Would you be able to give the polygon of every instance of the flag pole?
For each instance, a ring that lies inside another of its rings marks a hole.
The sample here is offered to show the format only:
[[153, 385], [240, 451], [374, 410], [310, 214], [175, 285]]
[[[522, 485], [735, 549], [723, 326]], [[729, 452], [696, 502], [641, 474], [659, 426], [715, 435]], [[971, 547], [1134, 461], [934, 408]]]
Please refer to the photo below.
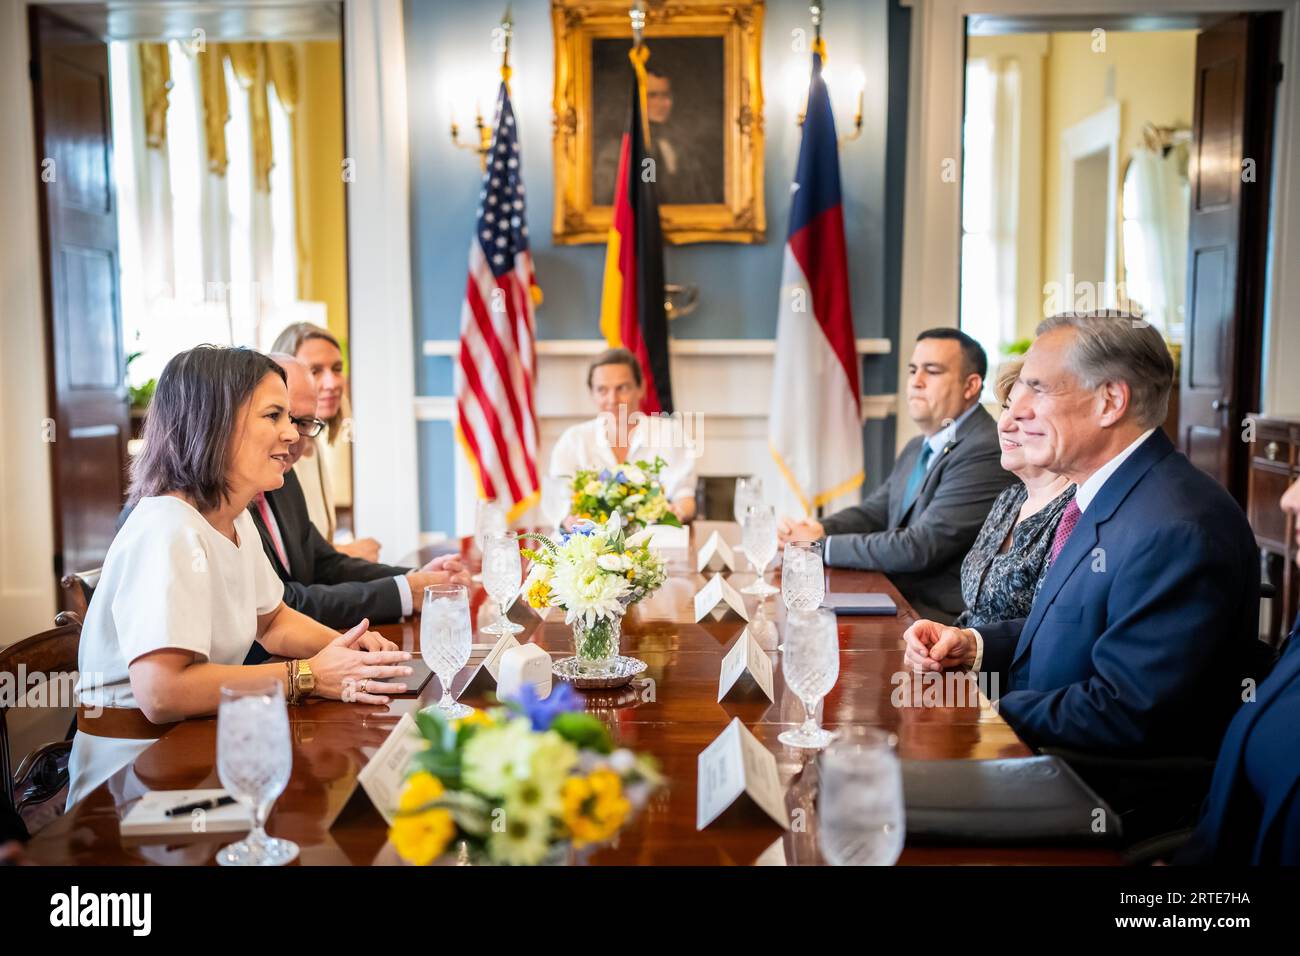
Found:
[[512, 71], [510, 60], [510, 55], [513, 32], [512, 8], [508, 3], [500, 25], [503, 32], [504, 45], [501, 68], [501, 78], [509, 92]]
[[628, 55], [634, 69], [640, 105], [642, 131], [646, 149], [650, 149], [650, 133], [647, 104], [647, 84], [645, 64], [649, 56], [649, 49], [643, 45], [643, 37], [646, 20], [646, 0], [635, 0], [634, 5], [628, 10], [633, 36], [633, 46]]

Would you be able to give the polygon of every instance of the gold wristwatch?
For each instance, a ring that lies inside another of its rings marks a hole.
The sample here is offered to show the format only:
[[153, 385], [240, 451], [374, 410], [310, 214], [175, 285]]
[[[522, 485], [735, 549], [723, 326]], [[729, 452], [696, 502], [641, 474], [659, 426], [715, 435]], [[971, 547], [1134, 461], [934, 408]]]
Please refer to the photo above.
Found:
[[312, 696], [316, 686], [316, 680], [308, 660], [295, 660], [293, 672], [294, 682], [294, 697], [298, 702]]

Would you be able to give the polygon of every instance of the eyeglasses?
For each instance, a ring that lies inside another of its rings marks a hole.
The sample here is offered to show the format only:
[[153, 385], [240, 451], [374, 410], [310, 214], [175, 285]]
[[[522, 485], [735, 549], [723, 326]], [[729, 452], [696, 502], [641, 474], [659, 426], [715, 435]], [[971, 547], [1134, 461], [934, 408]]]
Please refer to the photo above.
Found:
[[324, 421], [314, 417], [303, 417], [301, 418], [290, 415], [289, 420], [298, 429], [300, 436], [308, 438], [314, 438], [324, 429], [327, 423]]

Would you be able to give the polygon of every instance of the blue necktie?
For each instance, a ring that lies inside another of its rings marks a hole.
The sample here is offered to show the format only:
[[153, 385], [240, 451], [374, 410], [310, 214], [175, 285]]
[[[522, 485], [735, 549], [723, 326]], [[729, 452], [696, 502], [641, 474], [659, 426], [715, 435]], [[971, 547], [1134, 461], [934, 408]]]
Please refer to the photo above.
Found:
[[914, 501], [924, 481], [933, 452], [933, 448], [929, 442], [925, 441], [919, 456], [905, 488], [902, 510], [906, 511]]

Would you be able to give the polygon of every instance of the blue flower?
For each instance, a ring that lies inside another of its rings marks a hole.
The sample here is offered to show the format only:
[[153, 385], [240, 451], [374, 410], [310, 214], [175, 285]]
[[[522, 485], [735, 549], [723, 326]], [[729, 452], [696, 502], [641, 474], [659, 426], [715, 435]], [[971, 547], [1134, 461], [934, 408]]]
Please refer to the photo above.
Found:
[[522, 686], [518, 696], [509, 702], [529, 719], [533, 730], [539, 732], [549, 729], [555, 718], [562, 713], [581, 710], [583, 706], [582, 700], [568, 683], [559, 683], [548, 698], [539, 700], [533, 687], [528, 684]]
[[599, 473], [598, 477], [601, 482], [606, 482], [610, 480], [611, 474], [608, 469], [602, 469]]
[[615, 476], [615, 480], [620, 484], [626, 484], [627, 480], [624, 471], [620, 470]]

